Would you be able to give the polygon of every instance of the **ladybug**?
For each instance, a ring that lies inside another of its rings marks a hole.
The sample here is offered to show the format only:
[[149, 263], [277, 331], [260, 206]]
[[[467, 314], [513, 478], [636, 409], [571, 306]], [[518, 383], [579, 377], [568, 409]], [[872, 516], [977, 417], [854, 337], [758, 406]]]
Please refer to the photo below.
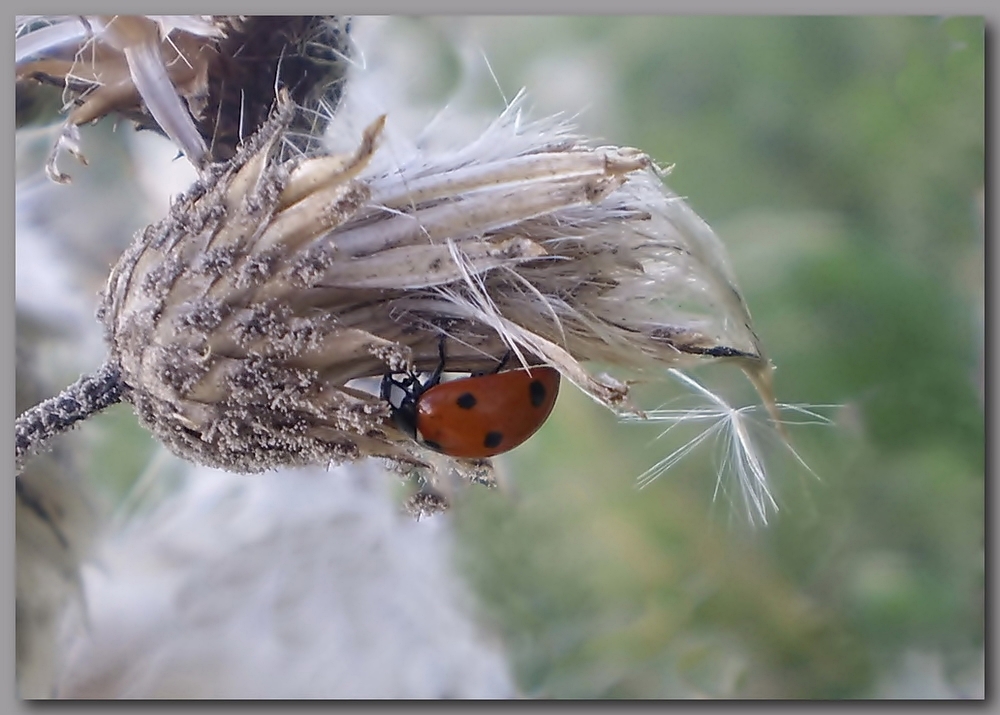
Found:
[[[539, 429], [552, 411], [559, 391], [560, 373], [554, 368], [541, 366], [500, 371], [506, 362], [506, 357], [496, 372], [474, 375], [445, 382], [440, 381], [444, 365], [442, 344], [442, 359], [434, 373], [423, 383], [412, 373], [402, 381], [395, 381], [390, 373], [384, 376], [381, 387], [381, 396], [391, 405], [396, 424], [417, 442], [440, 453], [459, 458], [488, 458], [511, 450], [523, 443]], [[405, 393], [398, 406], [391, 404], [392, 387], [400, 388]]]

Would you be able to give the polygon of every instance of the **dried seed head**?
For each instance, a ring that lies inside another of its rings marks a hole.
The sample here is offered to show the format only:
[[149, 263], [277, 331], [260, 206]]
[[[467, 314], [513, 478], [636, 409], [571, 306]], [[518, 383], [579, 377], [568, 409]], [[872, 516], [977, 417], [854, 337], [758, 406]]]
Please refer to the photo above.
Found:
[[212, 160], [231, 159], [243, 137], [251, 135], [264, 124], [274, 106], [277, 88], [284, 88], [299, 108], [285, 137], [305, 152], [316, 148], [334, 109], [339, 103], [352, 49], [349, 37], [351, 18], [336, 16], [219, 16], [214, 19], [223, 27], [224, 36], [218, 41], [218, 51], [208, 74], [208, 83], [204, 107], [196, 116], [196, 122], [203, 137], [211, 137]]
[[18, 102], [26, 117], [39, 103], [31, 94], [38, 83], [62, 88], [64, 104], [73, 106], [47, 168], [52, 179], [63, 182], [69, 180], [54, 164], [60, 149], [81, 159], [78, 127], [115, 112], [132, 119], [142, 128], [157, 130], [170, 138], [195, 166], [203, 169], [208, 163], [232, 159], [242, 138], [257, 132], [273, 109], [278, 87], [287, 90], [300, 109], [287, 138], [306, 150], [312, 147], [338, 102], [350, 52], [349, 19], [329, 16], [68, 16], [19, 18], [16, 43]]
[[[144, 232], [111, 272], [102, 312], [116, 361], [140, 418], [172, 449], [197, 461], [240, 471], [256, 471], [279, 465], [340, 461], [367, 453], [395, 455], [392, 446], [377, 439], [387, 407], [327, 379], [328, 353], [335, 345], [339, 356], [363, 356], [384, 348], [359, 331], [339, 325], [335, 314], [312, 310], [289, 293], [303, 235], [292, 206], [280, 211], [282, 191], [289, 179], [289, 168], [273, 159], [275, 143], [291, 122], [293, 105], [286, 101], [281, 112], [231, 163], [228, 170], [203, 183], [174, 205], [168, 218]], [[330, 221], [352, 212], [364, 201], [366, 191], [349, 178], [368, 157], [362, 152], [329, 176], [325, 188], [330, 201], [323, 211]]]
[[[716, 235], [679, 199], [666, 190], [647, 156], [633, 149], [591, 146], [560, 119], [524, 122], [520, 95], [478, 141], [454, 152], [406, 156], [377, 150], [386, 117], [374, 120], [351, 155], [284, 158], [280, 147], [296, 112], [286, 99], [272, 120], [221, 170], [212, 174], [175, 204], [169, 216], [140, 235], [111, 273], [101, 312], [112, 354], [140, 417], [171, 449], [197, 461], [238, 471], [379, 456], [440, 471], [457, 462], [425, 452], [393, 426], [386, 403], [348, 382], [410, 367], [426, 371], [437, 365], [439, 336], [447, 335], [448, 371], [489, 370], [510, 349], [523, 364], [546, 363], [609, 408], [627, 412], [627, 384], [587, 372], [582, 363], [593, 360], [666, 379], [666, 370], [712, 359], [734, 361], [749, 373], [769, 402], [768, 367]], [[490, 479], [478, 463], [459, 465], [464, 474]]]

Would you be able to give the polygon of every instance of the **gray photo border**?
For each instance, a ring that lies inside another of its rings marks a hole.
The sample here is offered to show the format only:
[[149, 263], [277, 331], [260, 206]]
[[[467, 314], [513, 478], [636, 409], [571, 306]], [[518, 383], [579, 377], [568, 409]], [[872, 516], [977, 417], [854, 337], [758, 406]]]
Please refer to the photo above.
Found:
[[[842, 0], [838, 3], [809, 4], [775, 0], [742, 3], [737, 0], [710, 0], [657, 3], [647, 0], [619, 0], [613, 4], [598, 2], [571, 3], [564, 0], [508, 0], [504, 3], [477, 4], [473, 13], [470, 4], [449, 0], [421, 0], [413, 5], [400, 0], [386, 2], [338, 3], [320, 8], [318, 3], [294, 2], [280, 7], [283, 15], [293, 8], [302, 14], [319, 11], [358, 14], [464, 14], [545, 15], [594, 14], [633, 15], [802, 15], [984, 15], [987, 29], [987, 129], [993, 129], [994, 117], [989, 98], [996, 95], [995, 56], [990, 43], [1000, 10], [1000, 5], [984, 0], [964, 0], [947, 4], [922, 0]], [[10, 576], [2, 593], [6, 616], [3, 623], [3, 681], [2, 712], [26, 712], [46, 705], [21, 702], [14, 697], [14, 528], [14, 490], [9, 486], [3, 501], [7, 522], [2, 571]], [[14, 171], [9, 168], [4, 177], [4, 203], [8, 237], [3, 246], [8, 260], [2, 261], [5, 277], [3, 294], [10, 307], [2, 312], [2, 330], [8, 346], [3, 361], [9, 378], [2, 383], [4, 399], [14, 405], [14, 298], [15, 294], [14, 229]], [[290, 704], [258, 702], [189, 704], [152, 701], [148, 704], [161, 712], [195, 713], [231, 709], [241, 711], [250, 707], [257, 712], [284, 712]], [[273, 15], [278, 7], [257, 1], [239, 3], [222, 2], [202, 11]], [[987, 703], [993, 699], [992, 677], [995, 666], [992, 650], [993, 608], [987, 607]], [[987, 306], [986, 349], [989, 356], [996, 297], [987, 279], [986, 294]], [[671, 703], [664, 705], [675, 712], [722, 708], [725, 704]], [[987, 206], [994, 206], [998, 191], [991, 178], [993, 152], [987, 152]], [[992, 591], [993, 530], [987, 522], [987, 592]], [[986, 379], [988, 428], [996, 389], [987, 360]], [[6, 111], [1, 120], [9, 138], [14, 136], [14, 112]], [[14, 167], [13, 141], [8, 141], [2, 148], [4, 164]], [[36, 14], [43, 3], [14, 3], [22, 13]], [[992, 249], [986, 251], [988, 274], [998, 275], [993, 269], [997, 257]], [[123, 703], [113, 706], [118, 713], [138, 709], [146, 704]], [[104, 710], [109, 705], [100, 701], [74, 703], [89, 709]], [[6, 57], [13, 58], [13, 33], [4, 39]], [[164, 4], [141, 1], [136, 5], [163, 12]], [[171, 5], [171, 12], [193, 9], [191, 2]], [[12, 442], [6, 442], [7, 464], [14, 465]], [[923, 712], [955, 705], [924, 703]], [[537, 707], [541, 704], [510, 703], [498, 707]], [[828, 707], [857, 709], [858, 704], [824, 704]], [[987, 487], [987, 503], [992, 508], [995, 491]], [[992, 220], [987, 210], [986, 235], [991, 236]], [[108, 3], [99, 2], [88, 6], [88, 13]], [[986, 462], [988, 473], [993, 461], [988, 448]], [[600, 709], [618, 707], [611, 704], [590, 704]], [[809, 707], [808, 703], [788, 704], [793, 707]], [[332, 704], [320, 702], [315, 707], [326, 708]], [[370, 703], [367, 707], [382, 707], [388, 704]], [[331, 706], [341, 708], [349, 704], [339, 703]]]

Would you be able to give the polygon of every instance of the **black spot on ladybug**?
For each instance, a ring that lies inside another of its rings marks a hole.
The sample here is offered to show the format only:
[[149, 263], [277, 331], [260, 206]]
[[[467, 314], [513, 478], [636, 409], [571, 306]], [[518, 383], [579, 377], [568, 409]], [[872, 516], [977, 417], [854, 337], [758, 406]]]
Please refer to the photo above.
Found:
[[460, 408], [468, 410], [473, 408], [478, 403], [475, 397], [472, 393], [466, 392], [461, 395], [457, 398], [456, 403]]
[[483, 444], [487, 448], [492, 449], [499, 446], [503, 439], [503, 433], [495, 431], [491, 431], [486, 434]]
[[533, 380], [529, 386], [529, 393], [532, 406], [537, 408], [543, 405], [547, 395], [547, 391], [545, 385], [541, 382], [537, 380]]
[[441, 445], [436, 442], [429, 440], [424, 440], [425, 446], [436, 451], [442, 451]]

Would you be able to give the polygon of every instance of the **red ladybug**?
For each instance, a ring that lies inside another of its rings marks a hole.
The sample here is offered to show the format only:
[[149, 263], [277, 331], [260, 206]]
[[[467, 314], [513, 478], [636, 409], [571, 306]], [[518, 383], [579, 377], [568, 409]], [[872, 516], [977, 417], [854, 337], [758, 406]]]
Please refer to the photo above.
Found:
[[393, 416], [398, 426], [419, 443], [449, 456], [461, 458], [487, 458], [506, 452], [522, 444], [540, 428], [553, 409], [559, 391], [560, 373], [551, 367], [536, 366], [457, 379], [442, 383], [440, 379], [444, 364], [443, 356], [440, 365], [424, 384], [413, 374], [400, 382], [387, 375], [383, 378], [381, 394], [389, 403], [393, 385], [403, 390], [404, 396], [398, 406], [393, 405]]

